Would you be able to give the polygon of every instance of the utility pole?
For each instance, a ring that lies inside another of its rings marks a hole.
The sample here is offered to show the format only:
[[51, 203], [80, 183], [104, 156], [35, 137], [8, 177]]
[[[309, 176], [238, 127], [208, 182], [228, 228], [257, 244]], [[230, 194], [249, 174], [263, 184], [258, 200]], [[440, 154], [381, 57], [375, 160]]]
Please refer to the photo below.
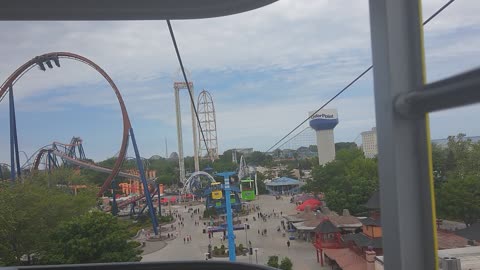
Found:
[[255, 167], [255, 179], [254, 177], [255, 181], [255, 188], [256, 196], [260, 195], [259, 194], [258, 192], [257, 177], [257, 171]]
[[167, 139], [165, 136], [165, 158], [168, 159], [169, 158], [168, 153], [168, 148]]

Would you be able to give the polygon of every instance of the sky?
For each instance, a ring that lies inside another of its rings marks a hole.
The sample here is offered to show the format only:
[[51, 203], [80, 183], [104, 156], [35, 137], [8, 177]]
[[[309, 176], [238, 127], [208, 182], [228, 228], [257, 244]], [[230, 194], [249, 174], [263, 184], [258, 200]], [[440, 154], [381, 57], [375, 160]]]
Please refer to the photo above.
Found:
[[[219, 149], [220, 153], [231, 148], [250, 147], [264, 152], [307, 116], [308, 112], [318, 108], [371, 64], [371, 55], [368, 1], [348, 0], [281, 0], [271, 5], [257, 10], [230, 16], [210, 19], [171, 21], [184, 63], [191, 75], [196, 95], [204, 88], [212, 94], [216, 109]], [[165, 21], [134, 21], [108, 22], [0, 22], [0, 30], [4, 37], [0, 45], [0, 80], [4, 80], [18, 67], [33, 57], [47, 52], [64, 51], [80, 54], [94, 61], [111, 76], [123, 96], [142, 156], [165, 155], [165, 138], [169, 153], [177, 150], [173, 81], [179, 81], [178, 64]], [[54, 141], [67, 142], [74, 136], [81, 136], [87, 157], [98, 161], [117, 155], [121, 141], [122, 121], [118, 103], [113, 92], [106, 81], [91, 68], [81, 63], [62, 58], [61, 67], [43, 72], [35, 68], [23, 76], [14, 86], [19, 148], [29, 156], [39, 148]], [[480, 2], [473, 0], [457, 0], [425, 27], [425, 41], [427, 80], [431, 82], [478, 67], [480, 47]], [[354, 141], [362, 131], [370, 130], [375, 124], [372, 73], [370, 72], [327, 107], [337, 109], [340, 122], [335, 130], [335, 141]], [[431, 134], [434, 139], [442, 138], [462, 132], [471, 136], [480, 135], [480, 127], [476, 117], [480, 112], [480, 105], [474, 105], [459, 109], [444, 111], [431, 114]], [[0, 104], [0, 161], [9, 162], [8, 100], [4, 99]], [[188, 93], [184, 90], [181, 94], [184, 148], [187, 155], [194, 153]], [[423, 0], [423, 15], [426, 19], [447, 1], [443, 0]], [[133, 156], [133, 150], [129, 149], [128, 156]]]

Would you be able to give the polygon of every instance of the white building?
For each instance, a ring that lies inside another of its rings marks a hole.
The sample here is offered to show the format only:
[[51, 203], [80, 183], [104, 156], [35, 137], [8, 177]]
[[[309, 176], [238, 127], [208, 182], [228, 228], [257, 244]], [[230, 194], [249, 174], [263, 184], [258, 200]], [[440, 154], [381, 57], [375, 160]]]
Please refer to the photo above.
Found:
[[373, 127], [370, 131], [366, 131], [361, 133], [362, 139], [362, 149], [366, 158], [374, 158], [378, 153], [377, 140], [376, 127]]

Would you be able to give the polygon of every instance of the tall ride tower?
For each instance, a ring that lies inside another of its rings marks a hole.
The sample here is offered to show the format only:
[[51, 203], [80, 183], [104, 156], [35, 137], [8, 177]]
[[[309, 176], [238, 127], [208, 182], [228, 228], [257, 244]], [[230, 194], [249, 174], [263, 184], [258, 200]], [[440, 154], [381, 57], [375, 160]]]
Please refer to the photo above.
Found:
[[215, 109], [213, 101], [211, 94], [208, 91], [204, 90], [198, 95], [197, 109], [200, 121], [200, 126], [203, 130], [206, 144], [202, 142], [203, 138], [201, 133], [199, 133], [199, 144], [200, 146], [199, 151], [200, 157], [209, 159], [213, 162], [214, 160], [219, 158], [218, 153], [218, 146], [216, 124], [216, 120]]
[[[174, 82], [175, 105], [176, 109], [177, 134], [178, 144], [179, 167], [180, 173], [180, 180], [182, 183], [186, 181], [185, 173], [184, 156], [183, 147], [183, 143], [181, 113], [179, 93], [180, 89], [188, 89], [186, 82]], [[195, 114], [194, 109], [194, 103], [190, 102], [191, 106], [192, 124], [193, 141], [194, 151], [194, 160], [195, 172], [199, 171], [198, 149], [197, 138], [197, 123]], [[192, 97], [194, 96], [194, 90], [192, 82], [188, 82]]]
[[316, 131], [317, 147], [319, 162], [320, 165], [323, 165], [335, 159], [335, 152], [334, 135], [333, 130], [338, 123], [338, 114], [336, 109], [323, 109], [316, 113], [312, 112], [309, 113], [310, 117], [309, 125]]

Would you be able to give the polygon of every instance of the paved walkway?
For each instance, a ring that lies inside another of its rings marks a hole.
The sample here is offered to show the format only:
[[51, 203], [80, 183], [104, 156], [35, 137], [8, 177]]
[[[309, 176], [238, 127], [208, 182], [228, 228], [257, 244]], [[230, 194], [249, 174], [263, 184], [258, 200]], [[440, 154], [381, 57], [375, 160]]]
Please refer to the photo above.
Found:
[[[280, 224], [281, 217], [271, 218], [264, 222], [258, 219], [254, 222], [252, 217], [257, 216], [257, 212], [247, 217], [249, 218], [250, 230], [244, 231], [235, 231], [236, 239], [237, 244], [242, 243], [245, 247], [247, 242], [251, 240], [253, 248], [258, 248], [257, 259], [255, 253], [251, 256], [238, 256], [236, 261], [243, 262], [249, 262], [262, 264], [266, 264], [268, 256], [277, 255], [281, 258], [288, 256], [292, 261], [294, 270], [322, 269], [316, 261], [316, 255], [315, 250], [311, 244], [298, 240], [292, 240], [290, 248], [287, 247], [287, 237], [282, 237], [282, 233], [275, 231]], [[185, 226], [179, 231], [179, 235], [177, 239], [167, 242], [167, 246], [160, 250], [144, 255], [142, 261], [147, 262], [155, 261], [190, 260], [205, 260], [205, 254], [210, 240], [213, 246], [221, 246], [221, 233], [215, 233], [213, 239], [209, 240], [207, 234], [202, 234], [203, 224], [200, 226], [194, 226], [194, 220], [190, 218], [190, 214], [184, 212], [184, 208], [176, 207], [183, 216], [185, 220]], [[262, 213], [272, 213], [275, 208], [275, 213], [290, 211], [294, 208], [294, 204], [289, 203], [289, 199], [277, 200], [272, 196], [259, 196], [259, 199], [255, 203], [259, 205]], [[186, 235], [191, 235], [193, 242], [186, 244], [183, 240]], [[258, 235], [258, 229], [262, 230], [267, 228], [267, 236]], [[213, 260], [228, 260], [228, 258], [213, 258]], [[227, 248], [228, 244], [225, 240], [224, 244]], [[203, 212], [204, 206], [199, 206]], [[245, 216], [241, 219], [245, 222]], [[198, 219], [198, 215], [193, 218]]]

